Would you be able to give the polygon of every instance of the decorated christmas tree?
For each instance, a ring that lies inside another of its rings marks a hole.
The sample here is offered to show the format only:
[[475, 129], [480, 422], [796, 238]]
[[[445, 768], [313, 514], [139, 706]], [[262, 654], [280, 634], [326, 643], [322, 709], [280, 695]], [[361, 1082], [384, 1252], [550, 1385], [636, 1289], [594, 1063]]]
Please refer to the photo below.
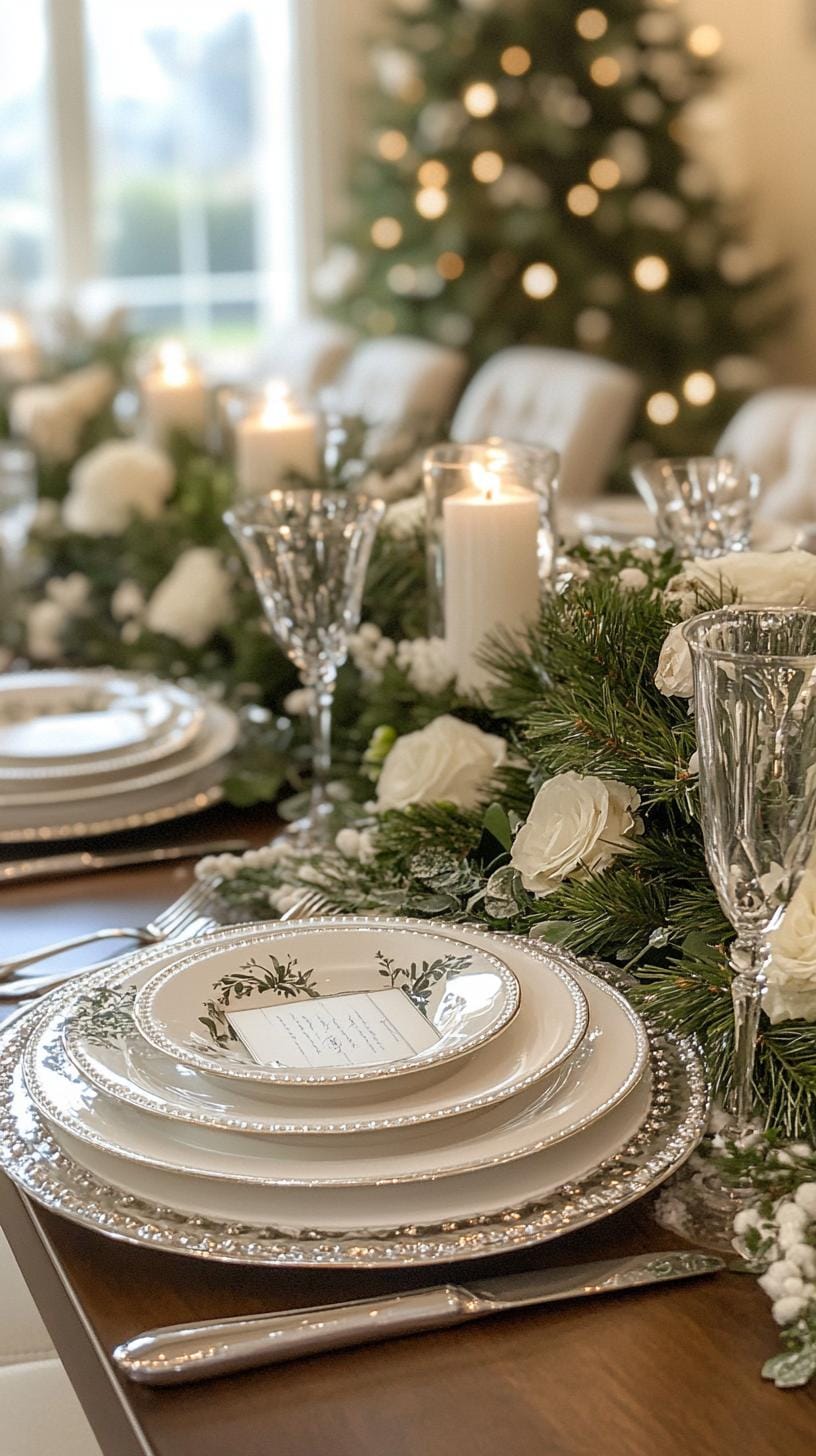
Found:
[[629, 365], [644, 379], [644, 400], [632, 452], [671, 454], [709, 449], [743, 397], [763, 383], [763, 370], [753, 351], [782, 317], [781, 270], [760, 269], [736, 208], [720, 198], [712, 171], [689, 150], [689, 106], [716, 85], [720, 32], [706, 23], [689, 29], [673, 0], [604, 0], [602, 8], [566, 4], [563, 0], [390, 0], [383, 28], [370, 49], [374, 80], [369, 100], [367, 137], [351, 181], [347, 223], [314, 281], [320, 305], [366, 334], [414, 333], [466, 349], [474, 366], [503, 347], [523, 342], [577, 349]]

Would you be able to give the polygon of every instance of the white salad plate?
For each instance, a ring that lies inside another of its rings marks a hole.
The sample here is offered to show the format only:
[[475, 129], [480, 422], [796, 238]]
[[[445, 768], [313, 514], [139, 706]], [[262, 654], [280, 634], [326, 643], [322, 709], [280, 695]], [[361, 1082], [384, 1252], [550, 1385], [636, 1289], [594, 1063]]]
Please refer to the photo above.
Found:
[[249, 932], [238, 943], [222, 946], [206, 945], [158, 970], [136, 994], [132, 1015], [144, 1039], [167, 1056], [202, 1071], [245, 1085], [306, 1088], [370, 1082], [428, 1072], [474, 1051], [504, 1030], [519, 1010], [520, 990], [516, 976], [494, 953], [422, 928], [399, 928], [376, 921], [347, 924], [325, 919], [274, 926]]
[[19, 792], [8, 792], [0, 780], [0, 810], [52, 807], [55, 803], [64, 804], [109, 798], [113, 795], [124, 793], [140, 795], [157, 787], [177, 781], [206, 768], [231, 750], [237, 738], [237, 721], [234, 714], [219, 704], [207, 704], [203, 710], [200, 729], [191, 743], [159, 764], [145, 765], [135, 770], [126, 767], [64, 783], [48, 780]]
[[[697, 1144], [707, 1123], [709, 1098], [704, 1069], [693, 1042], [646, 1023], [650, 1046], [649, 1070], [629, 1096], [586, 1130], [538, 1155], [494, 1169], [424, 1183], [365, 1189], [269, 1189], [187, 1177], [127, 1163], [49, 1127], [34, 1105], [24, 1083], [21, 1061], [26, 1041], [43, 1013], [40, 1007], [0, 1038], [0, 1166], [21, 1190], [47, 1208], [79, 1224], [126, 1243], [214, 1262], [262, 1267], [363, 1268], [425, 1267], [524, 1249], [591, 1224], [653, 1190], [682, 1164]], [[567, 953], [553, 949], [553, 956], [572, 972], [576, 963]], [[511, 937], [493, 936], [503, 949]], [[44, 1013], [48, 1016], [58, 993], [50, 998]]]
[[649, 1047], [642, 1023], [620, 993], [596, 979], [576, 971], [589, 1005], [590, 1029], [581, 1046], [561, 1071], [540, 1085], [503, 1102], [449, 1122], [321, 1139], [274, 1138], [190, 1127], [157, 1118], [113, 1100], [87, 1082], [66, 1054], [59, 1025], [47, 1016], [30, 1039], [24, 1059], [25, 1081], [33, 1100], [50, 1125], [109, 1155], [172, 1173], [266, 1187], [333, 1187], [380, 1186], [433, 1180], [524, 1159], [569, 1138], [601, 1118], [633, 1091], [643, 1075]]
[[[276, 1097], [253, 1095], [252, 1087], [225, 1083], [174, 1061], [143, 1040], [131, 1017], [134, 996], [156, 971], [172, 964], [179, 951], [160, 947], [137, 951], [107, 971], [95, 973], [87, 988], [70, 987], [54, 1005], [48, 1030], [61, 1032], [69, 1056], [86, 1079], [110, 1097], [153, 1114], [189, 1124], [264, 1135], [332, 1135], [416, 1126], [482, 1109], [542, 1083], [573, 1054], [587, 1031], [587, 1003], [574, 978], [548, 949], [513, 937], [501, 943], [501, 956], [515, 974], [521, 987], [521, 1009], [499, 1039], [487, 1043], [475, 1055], [456, 1061], [448, 1074], [427, 1086], [422, 1078], [402, 1079], [392, 1086], [314, 1088], [307, 1096], [281, 1088]], [[207, 943], [223, 945], [242, 940], [248, 932], [245, 925], [208, 933]], [[440, 932], [462, 940], [461, 926], [439, 925]], [[416, 931], [426, 928], [423, 922], [399, 922]]]
[[220, 705], [207, 705], [202, 731], [192, 745], [182, 773], [167, 782], [159, 773], [139, 788], [126, 778], [107, 786], [103, 795], [62, 796], [53, 791], [34, 804], [8, 806], [8, 800], [0, 796], [0, 843], [40, 843], [106, 833], [149, 825], [204, 809], [221, 798], [221, 784], [225, 775], [228, 755], [238, 738], [238, 720], [232, 712]]
[[9, 674], [0, 679], [0, 781], [47, 778], [58, 781], [140, 766], [180, 751], [196, 736], [204, 721], [204, 701], [196, 694], [146, 675], [114, 673], [104, 668], [72, 671], [49, 670]]

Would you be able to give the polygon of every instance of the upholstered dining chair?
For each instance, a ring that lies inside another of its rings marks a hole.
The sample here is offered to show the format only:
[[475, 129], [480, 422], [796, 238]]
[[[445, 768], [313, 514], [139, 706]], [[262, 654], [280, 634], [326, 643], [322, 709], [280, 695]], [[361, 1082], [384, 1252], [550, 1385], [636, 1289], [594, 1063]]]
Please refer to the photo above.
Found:
[[501, 351], [479, 369], [465, 391], [454, 416], [451, 437], [465, 444], [494, 434], [523, 443], [553, 446], [561, 455], [560, 498], [570, 503], [597, 497], [629, 427], [642, 388], [636, 375], [620, 366], [572, 351], [521, 345]]
[[806, 522], [816, 520], [816, 388], [786, 387], [762, 391], [747, 401], [736, 413], [717, 444], [716, 453], [730, 455], [760, 473], [764, 486], [759, 515], [767, 520]]
[[295, 395], [304, 399], [312, 398], [333, 382], [348, 359], [354, 347], [355, 336], [352, 330], [329, 320], [318, 318], [305, 318], [277, 330], [270, 339], [264, 351], [264, 368], [269, 377], [283, 379]]
[[443, 422], [449, 418], [459, 394], [465, 373], [466, 360], [457, 350], [414, 337], [395, 336], [369, 340], [358, 345], [329, 392], [331, 407], [344, 414], [360, 415], [372, 424], [390, 424], [414, 417]]
[[101, 1456], [99, 1448], [5, 1240], [0, 1233], [0, 1412], [2, 1416], [2, 1435], [0, 1445], [4, 1456], [43, 1456], [58, 1449], [60, 1456]]

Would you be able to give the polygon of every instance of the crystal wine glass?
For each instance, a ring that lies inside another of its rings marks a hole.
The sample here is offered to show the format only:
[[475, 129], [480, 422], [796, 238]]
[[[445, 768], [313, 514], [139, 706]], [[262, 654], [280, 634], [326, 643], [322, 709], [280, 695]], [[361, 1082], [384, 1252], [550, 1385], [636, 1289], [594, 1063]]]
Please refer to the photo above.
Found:
[[663, 547], [673, 546], [683, 557], [712, 557], [748, 548], [753, 521], [761, 486], [760, 477], [741, 466], [728, 456], [653, 459], [635, 467], [632, 476], [642, 498], [655, 518], [658, 544]]
[[364, 583], [372, 546], [385, 508], [383, 502], [362, 495], [326, 490], [294, 489], [275, 491], [237, 506], [223, 517], [247, 560], [265, 613], [279, 644], [298, 668], [302, 683], [312, 690], [313, 776], [309, 816], [299, 827], [306, 839], [320, 841], [325, 835], [331, 803], [325, 790], [331, 763], [331, 719], [337, 671], [348, 655], [348, 637], [359, 625]]
[[[688, 622], [683, 631], [692, 653], [702, 824], [707, 867], [720, 903], [736, 933], [729, 952], [735, 1029], [730, 1137], [738, 1139], [750, 1129], [753, 1106], [753, 1074], [757, 1033], [769, 953], [766, 935], [779, 924], [807, 866], [816, 833], [816, 612], [805, 609], [733, 606], [705, 613]], [[686, 1183], [684, 1228], [707, 1242], [729, 1243], [739, 1190], [728, 1190], [710, 1178]]]

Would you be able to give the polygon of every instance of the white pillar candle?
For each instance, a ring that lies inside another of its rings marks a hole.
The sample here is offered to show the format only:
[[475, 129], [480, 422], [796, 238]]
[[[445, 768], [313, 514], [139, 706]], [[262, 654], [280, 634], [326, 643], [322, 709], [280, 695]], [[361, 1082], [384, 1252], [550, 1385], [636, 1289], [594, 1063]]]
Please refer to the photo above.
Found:
[[40, 369], [40, 354], [35, 340], [24, 318], [13, 311], [0, 311], [0, 380], [10, 383], [26, 383], [36, 378]]
[[319, 459], [317, 422], [314, 416], [298, 410], [283, 383], [272, 383], [267, 388], [263, 406], [237, 423], [235, 432], [236, 468], [239, 496], [246, 497], [259, 495], [286, 484], [287, 475], [294, 474], [315, 480], [319, 473]]
[[141, 390], [146, 434], [157, 445], [165, 444], [173, 431], [179, 431], [199, 440], [204, 436], [207, 422], [207, 388], [201, 371], [187, 356], [183, 345], [169, 340], [159, 349], [157, 365], [142, 379]]
[[534, 491], [509, 483], [477, 462], [470, 466], [468, 485], [443, 501], [445, 635], [448, 654], [456, 668], [459, 686], [465, 691], [481, 690], [489, 684], [490, 674], [475, 659], [487, 635], [501, 629], [517, 634], [537, 616], [540, 591], [537, 540], [540, 507]]

